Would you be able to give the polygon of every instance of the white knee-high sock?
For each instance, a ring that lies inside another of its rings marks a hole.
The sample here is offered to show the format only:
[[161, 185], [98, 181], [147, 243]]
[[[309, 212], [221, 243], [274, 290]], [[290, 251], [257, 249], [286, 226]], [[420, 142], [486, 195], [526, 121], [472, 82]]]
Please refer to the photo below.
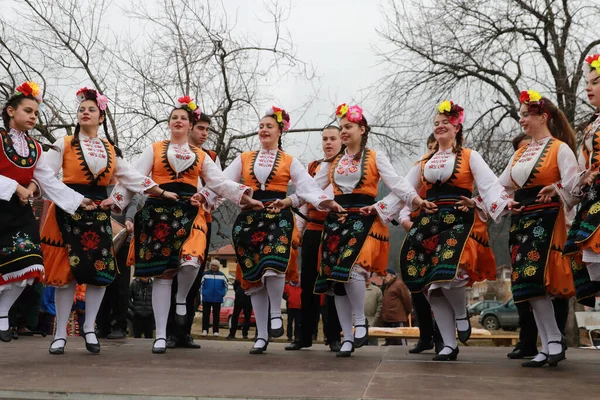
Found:
[[282, 301], [285, 283], [285, 275], [278, 275], [276, 276], [271, 276], [265, 277], [265, 284], [269, 299], [271, 318], [270, 325], [272, 329], [278, 329], [282, 327], [281, 312], [281, 301]]
[[357, 325], [365, 325], [366, 320], [364, 312], [366, 293], [366, 288], [364, 280], [356, 279], [351, 279], [344, 284], [348, 299], [351, 305], [352, 313], [354, 316], [354, 325], [356, 330], [354, 336], [358, 338], [363, 338], [367, 333], [365, 327], [360, 327]]
[[254, 347], [261, 348], [268, 340], [268, 323], [269, 301], [269, 295], [266, 288], [262, 287], [255, 292], [251, 293], [250, 297], [255, 316], [257, 331], [257, 340], [255, 343]]
[[[428, 295], [427, 298], [431, 306], [437, 325], [445, 346], [448, 346], [453, 349], [457, 348], [456, 335], [456, 327], [454, 311], [447, 298], [442, 295]], [[450, 354], [451, 350], [446, 347], [438, 354]]]
[[[85, 310], [86, 316], [83, 328], [84, 333], [95, 332], [95, 321], [107, 287], [102, 287], [90, 285], [87, 285], [86, 289], [85, 304]], [[94, 344], [99, 343], [95, 335], [86, 335], [85, 340], [89, 343]]]
[[[171, 304], [171, 295], [172, 279], [167, 279], [155, 278], [153, 282], [152, 299], [152, 306], [154, 314], [156, 329], [156, 338], [166, 339], [167, 335], [166, 329], [169, 312]], [[157, 348], [162, 348], [166, 347], [166, 341], [161, 340], [156, 342], [154, 346]]]
[[178, 269], [176, 280], [177, 278], [177, 284], [176, 303], [178, 303], [176, 306], [176, 313], [180, 315], [186, 315], [186, 299], [190, 289], [192, 286], [197, 276], [199, 271], [199, 267], [189, 266], [184, 266]]
[[[6, 289], [0, 292], [0, 317], [7, 317], [12, 306], [18, 298], [25, 288], [25, 286], [21, 287], [18, 287], [13, 283], [11, 289]], [[9, 322], [8, 318], [0, 318], [0, 330], [9, 330]]]
[[547, 358], [548, 352], [548, 338], [547, 333], [539, 315], [534, 310], [533, 313], [536, 324], [540, 338], [542, 346], [541, 352], [537, 354], [533, 360], [538, 362], [543, 361]]
[[545, 296], [529, 300], [532, 306], [535, 318], [539, 330], [539, 325], [543, 325], [548, 341], [548, 355], [554, 355], [560, 353], [562, 350], [562, 345], [559, 343], [549, 343], [552, 342], [560, 342], [562, 338], [562, 335], [557, 325], [552, 302], [549, 296], [545, 294]]
[[444, 295], [447, 299], [454, 312], [454, 316], [456, 321], [456, 325], [459, 330], [463, 331], [467, 330], [469, 325], [468, 320], [462, 319], [467, 317], [466, 300], [466, 287], [456, 287], [449, 289], [443, 288], [441, 289]]
[[[354, 340], [352, 317], [352, 305], [347, 295], [341, 296], [336, 294], [334, 297], [338, 317], [341, 327], [343, 331], [343, 340], [344, 342], [342, 346], [341, 351], [350, 351], [352, 348], [352, 344]], [[347, 341], [351, 343], [346, 342]]]
[[[66, 287], [57, 287], [55, 291], [56, 326], [56, 330], [54, 339], [67, 339], [67, 323], [73, 306], [76, 284], [74, 280]], [[62, 341], [58, 341], [53, 344], [52, 347], [62, 347], [66, 344]]]

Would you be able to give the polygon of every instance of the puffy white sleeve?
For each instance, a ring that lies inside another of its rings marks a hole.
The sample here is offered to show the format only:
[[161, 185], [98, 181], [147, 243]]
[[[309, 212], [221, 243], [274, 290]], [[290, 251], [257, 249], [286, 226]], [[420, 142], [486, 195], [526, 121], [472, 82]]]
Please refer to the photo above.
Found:
[[18, 182], [10, 178], [0, 174], [0, 200], [9, 201], [14, 193], [15, 193], [18, 186]]
[[[70, 188], [56, 177], [56, 171], [51, 167], [47, 157], [48, 153], [41, 153], [35, 168], [33, 176], [40, 189], [41, 194], [69, 214], [73, 214], [79, 207], [84, 198], [84, 196]], [[49, 150], [57, 154], [57, 151]], [[56, 162], [54, 166], [56, 169]]]
[[399, 212], [397, 220], [401, 224], [410, 221], [411, 210], [410, 209], [408, 206], [406, 206], [402, 208], [403, 209]]
[[[222, 200], [219, 195], [219, 194], [207, 187], [202, 186], [200, 181], [198, 185], [200, 194], [205, 198], [206, 202], [203, 207], [209, 211], [217, 208], [221, 204]], [[242, 164], [241, 157], [239, 154], [228, 167], [221, 172], [224, 179], [228, 179], [234, 182], [240, 182], [242, 177]], [[219, 165], [214, 165], [220, 170], [220, 162]], [[205, 159], [211, 157], [205, 157]]]
[[558, 166], [561, 177], [561, 182], [554, 183], [553, 186], [567, 209], [569, 210], [579, 203], [580, 200], [583, 193], [579, 184], [579, 180], [581, 173], [581, 169], [575, 155], [571, 149], [567, 144], [563, 143], [560, 147], [558, 153]]
[[[303, 217], [295, 215], [296, 221], [296, 226], [300, 235], [301, 238], [307, 226], [307, 222]], [[307, 216], [308, 216], [308, 204], [303, 204], [300, 208], [299, 210], [302, 215]]]
[[64, 145], [64, 138], [62, 138], [57, 140], [53, 143], [53, 147], [49, 151], [45, 152], [45, 163], [54, 173], [56, 176], [62, 168], [63, 161]]
[[[249, 187], [239, 183], [241, 176], [241, 158], [240, 161], [239, 175], [236, 177], [234, 173], [236, 171], [230, 171], [228, 175], [226, 172], [229, 168], [222, 172], [219, 167], [217, 167], [210, 157], [206, 156], [204, 160], [202, 168], [202, 178], [206, 184], [205, 187], [200, 190], [200, 194], [206, 198], [207, 202], [210, 206], [206, 197], [207, 191], [210, 191], [209, 196], [214, 194], [227, 199], [240, 206], [242, 197], [245, 194], [252, 196], [252, 189]], [[232, 179], [228, 176], [232, 176], [238, 179]]]
[[499, 182], [499, 180], [478, 152], [473, 150], [470, 157], [470, 168], [477, 188], [479, 193], [479, 197], [475, 199], [475, 203], [484, 211], [479, 215], [486, 221], [488, 214], [494, 221], [498, 221], [507, 204], [510, 197], [503, 186]]
[[405, 178], [398, 175], [388, 158], [381, 152], [376, 152], [376, 162], [379, 173], [386, 186], [404, 202], [410, 205], [417, 196], [414, 186]]
[[[401, 197], [397, 195], [395, 191], [393, 191], [375, 204], [375, 208], [382, 221], [386, 224], [397, 218], [399, 213], [404, 207], [408, 207], [408, 212], [410, 216], [410, 209], [409, 205], [412, 205], [412, 202], [417, 194], [415, 190], [420, 190], [422, 185], [421, 176], [421, 167], [419, 163], [411, 168], [411, 169], [404, 180], [412, 189], [414, 193], [410, 198], [410, 202], [408, 203]], [[402, 182], [400, 189], [405, 185]]]
[[[136, 193], [142, 193], [157, 184], [148, 177], [151, 173], [154, 161], [153, 146], [148, 146], [132, 166], [124, 160], [117, 158], [117, 164], [115, 172], [119, 169], [119, 175], [117, 175], [118, 182], [111, 193], [114, 203], [113, 210], [117, 213], [121, 213]], [[125, 177], [123, 181], [121, 177]], [[120, 160], [124, 163], [119, 163]]]
[[330, 174], [331, 162], [323, 162], [314, 178], [314, 180], [319, 188], [324, 189], [328, 187], [332, 183], [330, 180]]
[[[333, 197], [325, 193], [314, 179], [308, 173], [297, 159], [294, 158], [290, 167], [290, 173], [291, 179], [295, 186], [297, 195], [308, 202], [312, 204], [318, 209], [322, 211], [327, 210], [320, 207], [320, 204], [324, 201], [333, 199]], [[327, 173], [330, 170], [323, 165], [320, 169], [319, 174], [324, 168]], [[327, 176], [327, 182], [330, 180]], [[328, 184], [324, 187], [324, 188], [328, 186]]]

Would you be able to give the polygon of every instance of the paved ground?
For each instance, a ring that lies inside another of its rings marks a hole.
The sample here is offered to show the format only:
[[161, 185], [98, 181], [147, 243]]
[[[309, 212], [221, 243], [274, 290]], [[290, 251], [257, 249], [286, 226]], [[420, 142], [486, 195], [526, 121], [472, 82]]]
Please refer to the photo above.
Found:
[[10, 343], [0, 343], [0, 399], [180, 399], [184, 400], [195, 399], [408, 399], [449, 400], [526, 399], [531, 400], [555, 398], [599, 398], [600, 351], [569, 349], [566, 360], [556, 368], [524, 369], [517, 362], [506, 359], [507, 348], [481, 347], [461, 347], [459, 361], [450, 363], [432, 362], [431, 355], [409, 355], [406, 347], [365, 347], [357, 350], [350, 359], [338, 359], [321, 344], [299, 352], [285, 352], [282, 343], [272, 343], [265, 355], [248, 355], [249, 342], [201, 341], [201, 350], [170, 350], [164, 355], [151, 355], [151, 340], [131, 339], [119, 341], [102, 341], [102, 354], [96, 355], [87, 354], [82, 338], [70, 338], [65, 356], [52, 356], [46, 352], [51, 338], [21, 338]]

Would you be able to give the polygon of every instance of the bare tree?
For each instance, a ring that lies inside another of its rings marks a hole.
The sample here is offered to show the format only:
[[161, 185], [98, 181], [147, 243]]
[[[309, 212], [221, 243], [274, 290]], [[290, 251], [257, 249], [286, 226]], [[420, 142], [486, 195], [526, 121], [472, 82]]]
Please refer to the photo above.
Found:
[[501, 0], [497, 1], [475, 0], [447, 0], [442, 7], [438, 1], [414, 1], [400, 2], [390, 1], [385, 11], [386, 23], [379, 33], [386, 43], [377, 53], [391, 72], [377, 85], [377, 90], [384, 94], [382, 101], [384, 114], [396, 116], [394, 121], [399, 130], [420, 135], [423, 139], [430, 133], [434, 104], [449, 96], [465, 107], [467, 112], [466, 134], [472, 146], [479, 150], [497, 173], [505, 166], [510, 149], [509, 141], [518, 129], [518, 99], [520, 91], [533, 88], [557, 102], [573, 126], [584, 120], [588, 104], [580, 97], [585, 56], [600, 44], [600, 38], [593, 36], [600, 11], [593, 0]]

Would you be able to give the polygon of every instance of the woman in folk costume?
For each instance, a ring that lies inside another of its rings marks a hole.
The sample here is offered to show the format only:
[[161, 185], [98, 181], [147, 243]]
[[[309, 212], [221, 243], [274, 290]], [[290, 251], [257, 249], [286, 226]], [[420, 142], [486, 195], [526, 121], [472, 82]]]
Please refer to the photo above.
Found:
[[[600, 223], [600, 177], [597, 170], [600, 166], [600, 112], [593, 115], [585, 131], [584, 138], [578, 160], [580, 168], [586, 170], [585, 174], [581, 177], [581, 183], [584, 188], [584, 192], [578, 212], [568, 233], [564, 252], [576, 258], [572, 264], [577, 299], [582, 304], [593, 307], [596, 296], [600, 290], [600, 235], [599, 231]], [[600, 107], [600, 53], [586, 58], [589, 69], [586, 90], [590, 102], [598, 111]], [[583, 264], [577, 261], [581, 250], [583, 262], [587, 268], [582, 268]]]
[[[349, 211], [347, 216], [342, 222], [332, 213], [326, 219], [320, 249], [320, 268], [315, 287], [315, 293], [320, 294], [327, 292], [329, 288], [333, 289], [337, 311], [344, 337], [337, 357], [349, 357], [355, 348], [363, 346], [368, 340], [368, 328], [365, 317], [364, 308], [366, 293], [365, 279], [372, 273], [384, 274], [388, 265], [389, 245], [388, 229], [374, 212], [370, 215], [364, 215], [359, 212], [359, 208], [374, 204], [380, 179], [398, 195], [403, 202], [417, 207], [428, 206], [402, 177], [398, 176], [390, 162], [384, 154], [366, 147], [370, 127], [359, 106], [348, 107], [345, 103], [337, 107], [336, 114], [340, 121], [343, 148], [336, 156], [323, 163], [315, 178], [320, 187], [333, 186], [336, 202]], [[353, 334], [353, 314], [355, 331]]]
[[[255, 315], [257, 328], [257, 339], [249, 354], [261, 354], [268, 348], [269, 324], [271, 336], [280, 337], [284, 334], [281, 312], [281, 303], [286, 277], [291, 280], [298, 279], [297, 268], [297, 251], [293, 242], [297, 242], [297, 231], [292, 213], [290, 209], [276, 210], [270, 208], [264, 211], [241, 211], [234, 224], [233, 241], [238, 263], [238, 277], [251, 300]], [[235, 181], [242, 181], [254, 190], [253, 197], [268, 206], [272, 203], [285, 198], [290, 181], [296, 186], [296, 192], [320, 210], [333, 209], [341, 212], [340, 207], [318, 187], [296, 158], [282, 151], [281, 142], [282, 133], [288, 130], [290, 125], [290, 116], [282, 109], [273, 106], [260, 121], [258, 135], [262, 148], [258, 151], [244, 152], [233, 161], [224, 172], [227, 177]]]
[[[436, 142], [434, 150], [420, 160], [407, 175], [407, 179], [418, 190], [426, 190], [426, 199], [436, 204], [436, 212], [430, 215], [423, 211], [416, 218], [402, 246], [400, 257], [403, 280], [413, 293], [425, 291], [445, 346], [432, 360], [439, 361], [456, 360], [459, 351], [456, 339], [456, 331], [461, 342], [465, 343], [470, 338], [471, 328], [466, 307], [466, 286], [485, 279], [494, 280], [496, 276], [496, 265], [493, 253], [488, 242], [488, 234], [485, 220], [488, 214], [496, 220], [508, 198], [493, 172], [477, 152], [463, 147], [463, 133], [464, 109], [453, 102], [445, 100], [439, 105], [434, 121], [434, 135]], [[397, 215], [398, 200], [389, 195], [377, 204], [376, 208], [385, 220], [388, 215]], [[475, 186], [481, 194], [476, 201], [471, 200]]]
[[0, 341], [7, 342], [11, 340], [8, 317], [9, 310], [26, 286], [42, 279], [44, 274], [43, 260], [40, 244], [39, 226], [29, 202], [33, 195], [42, 193], [68, 213], [74, 213], [78, 207], [96, 208], [90, 200], [70, 189], [57, 179], [48, 165], [47, 156], [43, 153], [41, 145], [28, 135], [28, 131], [34, 128], [38, 117], [38, 108], [42, 100], [39, 87], [33, 82], [25, 82], [17, 88], [15, 94], [9, 98], [2, 110], [4, 127], [0, 127], [0, 131], [2, 150], [0, 154], [0, 218], [2, 229], [0, 236]]
[[521, 364], [525, 367], [540, 367], [547, 363], [552, 367], [565, 358], [566, 344], [557, 325], [550, 296], [569, 298], [575, 293], [569, 258], [561, 256], [566, 239], [566, 228], [565, 211], [578, 203], [579, 178], [577, 161], [573, 151], [575, 144], [575, 135], [565, 116], [551, 101], [533, 90], [521, 92], [520, 123], [526, 134], [532, 138], [532, 142], [516, 151], [499, 180], [509, 194], [514, 196], [506, 205], [512, 212], [509, 241], [512, 263], [512, 289], [514, 302], [530, 301], [542, 345], [542, 351], [532, 360]]
[[[150, 176], [159, 185], [158, 193], [152, 193], [141, 210], [135, 215], [134, 232], [130, 254], [135, 263], [135, 277], [154, 277], [152, 299], [156, 330], [156, 338], [151, 351], [156, 354], [166, 353], [166, 328], [171, 301], [171, 288], [173, 277], [177, 274], [177, 284], [175, 321], [182, 330], [186, 322], [186, 297], [197, 275], [205, 253], [207, 228], [204, 210], [199, 206], [206, 200], [198, 192], [202, 187], [201, 180], [210, 189], [239, 205], [262, 208], [262, 204], [250, 199], [251, 189], [227, 179], [209, 156], [202, 149], [188, 144], [188, 136], [194, 120], [201, 113], [189, 95], [178, 99], [178, 105], [171, 111], [168, 122], [171, 135], [170, 139], [156, 142], [147, 148], [135, 163], [135, 167], [143, 176]], [[113, 189], [113, 197], [125, 201], [133, 195], [130, 190], [126, 190], [119, 184]]]
[[[122, 202], [108, 197], [107, 187], [113, 177], [131, 190], [140, 193], [147, 191], [151, 193], [160, 192], [155, 183], [135, 170], [122, 157], [121, 151], [114, 144], [108, 133], [106, 118], [107, 98], [93, 89], [81, 88], [76, 95], [79, 104], [74, 135], [65, 137], [54, 143], [54, 149], [48, 152], [49, 165], [56, 175], [62, 168], [62, 180], [67, 186], [100, 204], [96, 210], [78, 209], [72, 216], [51, 204], [42, 227], [42, 249], [46, 265], [45, 284], [57, 287], [55, 294], [57, 325], [55, 336], [49, 350], [50, 354], [63, 354], [67, 336], [66, 326], [72, 306], [76, 283], [86, 285], [86, 318], [82, 328], [87, 351], [96, 354], [100, 352], [100, 345], [95, 333], [95, 320], [107, 285], [111, 283], [118, 272], [112, 242], [112, 231], [110, 221], [110, 208], [114, 203], [123, 208]], [[102, 124], [106, 139], [99, 138], [99, 128]]]

